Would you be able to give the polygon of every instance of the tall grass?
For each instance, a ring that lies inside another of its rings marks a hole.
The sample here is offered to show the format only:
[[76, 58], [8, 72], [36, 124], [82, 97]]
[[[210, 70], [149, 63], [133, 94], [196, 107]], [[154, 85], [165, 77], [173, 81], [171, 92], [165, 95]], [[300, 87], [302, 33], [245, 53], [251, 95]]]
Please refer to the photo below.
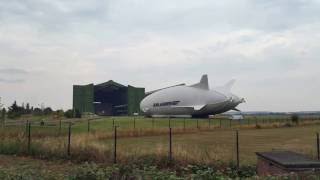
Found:
[[[61, 134], [51, 131], [43, 131], [32, 127], [31, 146], [30, 150], [28, 149], [26, 132], [24, 127], [20, 128], [1, 129], [0, 134], [0, 154], [19, 155], [28, 155], [40, 158], [52, 159], [69, 159], [75, 161], [87, 161], [102, 162], [108, 164], [113, 163], [113, 131], [94, 131], [90, 133], [76, 133], [71, 136], [71, 155], [67, 157], [67, 132], [64, 130]], [[231, 162], [235, 155], [234, 148], [233, 131], [229, 130], [221, 129], [217, 127], [201, 127], [199, 128], [173, 128], [174, 135], [173, 142], [178, 135], [183, 140], [178, 143], [174, 143], [174, 149], [173, 153], [174, 161], [181, 164], [188, 164], [192, 163], [203, 164], [210, 164], [214, 162]], [[118, 135], [120, 143], [118, 144], [117, 159], [119, 163], [138, 162], [145, 161], [162, 165], [168, 163], [168, 128], [123, 129], [119, 128]], [[191, 143], [198, 140], [196, 139], [191, 140], [187, 139], [200, 134], [208, 134], [205, 138], [215, 138], [215, 141], [205, 144], [194, 145]], [[266, 129], [271, 129], [277, 127], [288, 127], [288, 124], [282, 123], [270, 123], [268, 124], [261, 124], [259, 128]], [[233, 126], [234, 128], [253, 129], [258, 128], [253, 124]], [[298, 126], [312, 126], [320, 123], [317, 121], [304, 121]], [[293, 150], [297, 146], [294, 141], [292, 146], [289, 145], [285, 146]], [[259, 135], [259, 130], [252, 131], [252, 135]], [[306, 148], [308, 150], [300, 149], [305, 152], [314, 153]], [[225, 135], [220, 136], [220, 133]], [[262, 143], [258, 140], [257, 143]]]

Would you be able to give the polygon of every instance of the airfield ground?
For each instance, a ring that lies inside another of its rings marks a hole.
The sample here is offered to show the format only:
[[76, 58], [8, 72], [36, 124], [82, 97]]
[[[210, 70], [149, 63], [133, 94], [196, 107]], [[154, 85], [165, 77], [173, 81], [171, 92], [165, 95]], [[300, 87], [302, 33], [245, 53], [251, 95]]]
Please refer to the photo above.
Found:
[[[69, 120], [62, 120], [60, 130], [60, 121], [47, 119], [42, 127], [39, 119], [31, 120], [33, 123], [31, 127], [31, 147], [28, 151], [28, 138], [24, 121], [14, 123], [7, 121], [7, 127], [2, 127], [0, 134], [0, 154], [16, 156], [3, 156], [7, 158], [17, 158], [17, 162], [27, 162], [18, 157], [26, 157], [40, 159], [52, 160], [55, 162], [61, 160], [76, 163], [82, 163], [86, 161], [91, 161], [108, 165], [113, 165], [113, 145], [114, 141], [113, 136], [113, 124], [118, 126], [117, 153], [117, 159], [120, 164], [149, 162], [158, 166], [163, 166], [166, 162], [168, 158], [169, 144], [169, 137], [168, 133], [169, 119], [148, 119], [139, 117], [135, 119], [135, 126], [133, 117], [102, 118], [91, 120], [88, 133], [88, 119], [72, 119], [71, 151], [71, 155], [67, 157], [67, 133]], [[208, 119], [188, 119], [171, 119], [170, 125], [173, 133], [172, 142], [172, 150], [175, 163], [185, 166], [189, 164], [202, 164], [206, 165], [215, 164], [227, 164], [236, 160], [236, 155], [235, 130], [239, 131], [239, 145], [240, 165], [255, 165], [256, 161], [255, 152], [275, 150], [289, 150], [303, 153], [311, 157], [316, 157], [316, 132], [320, 131], [320, 120], [316, 118], [310, 118], [300, 122], [298, 125], [291, 123], [287, 117], [277, 118], [273, 117], [251, 118], [243, 122], [233, 121], [226, 120], [214, 119], [209, 121]], [[61, 163], [58, 167], [65, 166]]]

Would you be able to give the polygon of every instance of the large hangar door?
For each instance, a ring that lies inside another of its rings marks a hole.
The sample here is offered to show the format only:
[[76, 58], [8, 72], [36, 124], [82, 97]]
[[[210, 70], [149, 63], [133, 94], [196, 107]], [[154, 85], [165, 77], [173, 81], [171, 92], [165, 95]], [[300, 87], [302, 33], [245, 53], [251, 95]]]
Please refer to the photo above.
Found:
[[88, 84], [90, 85], [74, 85], [73, 88], [73, 108], [79, 110], [81, 113], [85, 112], [89, 112], [94, 113], [93, 101], [94, 97], [94, 85], [92, 84]]
[[116, 83], [112, 81], [108, 81], [108, 82], [100, 84], [95, 86], [94, 101], [95, 99], [95, 113], [99, 115], [104, 115], [108, 116], [115, 115], [126, 115], [127, 113], [127, 88], [124, 86], [120, 84]]
[[140, 108], [140, 103], [145, 96], [145, 89], [143, 88], [137, 88], [132, 86], [128, 86], [128, 115], [133, 115], [135, 113], [141, 113]]

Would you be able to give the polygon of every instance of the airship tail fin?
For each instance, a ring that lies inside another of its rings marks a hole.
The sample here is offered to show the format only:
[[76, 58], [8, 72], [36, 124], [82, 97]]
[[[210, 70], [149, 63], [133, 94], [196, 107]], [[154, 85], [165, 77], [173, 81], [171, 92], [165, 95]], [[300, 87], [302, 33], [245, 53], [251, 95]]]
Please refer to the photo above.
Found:
[[224, 89], [230, 91], [235, 82], [235, 79], [230, 80], [229, 82], [224, 85]]
[[193, 87], [201, 89], [208, 90], [209, 90], [208, 78], [206, 74], [202, 76], [200, 82], [196, 84], [190, 86]]

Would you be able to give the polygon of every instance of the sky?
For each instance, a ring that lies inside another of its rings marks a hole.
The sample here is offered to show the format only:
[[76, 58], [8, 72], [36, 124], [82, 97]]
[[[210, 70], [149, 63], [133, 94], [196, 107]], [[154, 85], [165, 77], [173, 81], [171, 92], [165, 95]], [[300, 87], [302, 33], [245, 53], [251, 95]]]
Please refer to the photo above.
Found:
[[0, 0], [0, 91], [1, 103], [9, 107], [15, 99], [18, 103], [29, 102], [36, 107], [43, 103], [56, 109], [67, 109], [72, 107], [72, 84], [102, 83], [111, 79], [122, 84], [143, 87], [148, 91], [181, 83], [192, 84], [198, 82], [202, 74], [208, 74], [210, 87], [220, 86], [232, 79], [237, 80], [231, 92], [246, 99], [246, 103], [239, 105], [239, 109], [246, 111], [307, 111], [320, 110], [320, 0], [314, 0], [196, 0], [38, 0]]

